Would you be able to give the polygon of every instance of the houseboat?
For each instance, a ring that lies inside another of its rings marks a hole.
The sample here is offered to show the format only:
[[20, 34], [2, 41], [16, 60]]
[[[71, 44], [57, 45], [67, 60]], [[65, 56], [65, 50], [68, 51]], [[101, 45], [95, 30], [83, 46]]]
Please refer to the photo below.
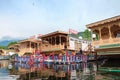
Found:
[[92, 40], [92, 44], [94, 47], [95, 51], [96, 51], [98, 56], [109, 58], [116, 58], [114, 59], [120, 58], [120, 15], [118, 16], [117, 16], [103, 20], [93, 23], [87, 25], [86, 24], [87, 28], [91, 29], [93, 35], [91, 36], [93, 36]]

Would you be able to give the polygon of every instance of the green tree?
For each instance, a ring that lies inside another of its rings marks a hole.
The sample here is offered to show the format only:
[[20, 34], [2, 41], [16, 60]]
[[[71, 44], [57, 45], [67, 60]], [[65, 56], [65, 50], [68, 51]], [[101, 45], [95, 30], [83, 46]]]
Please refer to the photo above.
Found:
[[12, 45], [17, 44], [17, 42], [15, 40], [14, 42], [10, 42], [7, 47], [11, 46]]
[[6, 49], [8, 47], [4, 46], [0, 46], [0, 49]]
[[84, 39], [91, 40], [91, 31], [90, 31], [87, 29], [83, 32], [82, 37]]

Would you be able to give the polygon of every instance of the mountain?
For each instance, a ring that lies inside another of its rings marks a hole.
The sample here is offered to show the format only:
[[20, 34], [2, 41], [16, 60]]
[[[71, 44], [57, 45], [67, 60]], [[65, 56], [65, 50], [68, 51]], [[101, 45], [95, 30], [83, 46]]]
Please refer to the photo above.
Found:
[[3, 40], [5, 41], [0, 41], [0, 46], [7, 46], [10, 42], [19, 41], [17, 40]]
[[9, 36], [5, 36], [1, 38], [0, 41], [0, 46], [6, 46], [11, 42], [22, 40], [22, 38], [13, 38]]

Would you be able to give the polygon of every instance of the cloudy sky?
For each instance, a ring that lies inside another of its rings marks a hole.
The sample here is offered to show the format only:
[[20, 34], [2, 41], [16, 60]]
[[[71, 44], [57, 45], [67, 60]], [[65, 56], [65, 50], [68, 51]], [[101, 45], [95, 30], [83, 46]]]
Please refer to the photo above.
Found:
[[120, 15], [120, 0], [0, 0], [0, 38], [5, 37], [3, 36], [18, 37], [27, 37], [38, 34], [44, 34], [58, 30], [68, 31], [69, 28], [71, 28], [78, 31], [82, 31], [86, 29], [86, 25], [90, 23], [98, 21], [103, 19], [108, 18], [115, 16]]

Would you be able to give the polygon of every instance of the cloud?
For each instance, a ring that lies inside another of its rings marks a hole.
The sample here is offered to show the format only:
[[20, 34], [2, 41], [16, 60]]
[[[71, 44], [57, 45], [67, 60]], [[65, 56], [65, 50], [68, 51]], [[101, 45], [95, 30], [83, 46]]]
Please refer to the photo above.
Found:
[[84, 0], [43, 0], [21, 0], [19, 1], [11, 0], [7, 2], [6, 1], [6, 0], [2, 2], [0, 0], [0, 27], [2, 31], [0, 31], [0, 36], [6, 36], [6, 35], [14, 37], [28, 37], [35, 34], [44, 34], [58, 30], [61, 30], [68, 31], [69, 28], [72, 28], [79, 31], [83, 31], [86, 27], [87, 24], [101, 20], [107, 18], [114, 16], [119, 15], [120, 11], [119, 2], [110, 0], [108, 2], [105, 0], [99, 0], [101, 1], [95, 0], [90, 0], [92, 1]]

